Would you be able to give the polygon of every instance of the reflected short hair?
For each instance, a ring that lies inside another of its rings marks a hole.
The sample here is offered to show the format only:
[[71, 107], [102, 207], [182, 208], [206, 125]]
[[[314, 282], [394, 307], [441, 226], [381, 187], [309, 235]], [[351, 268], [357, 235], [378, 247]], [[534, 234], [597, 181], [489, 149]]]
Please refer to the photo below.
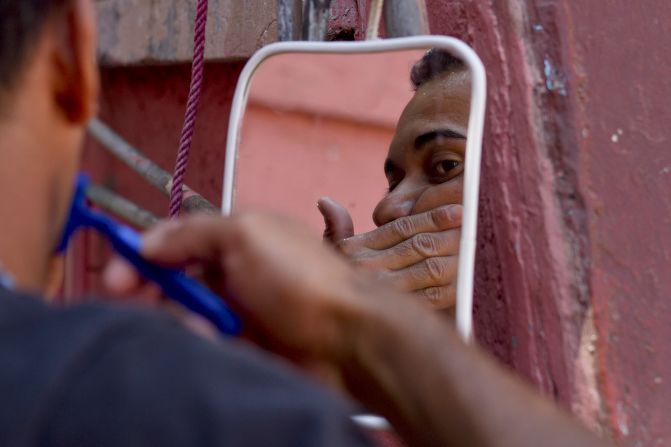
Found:
[[27, 61], [30, 51], [40, 35], [49, 17], [55, 12], [67, 4], [71, 0], [0, 0], [0, 94], [11, 90], [17, 80], [22, 69]]
[[466, 68], [466, 66], [463, 61], [444, 50], [433, 48], [426, 53], [412, 68], [410, 78], [415, 91], [423, 85], [441, 75], [456, 72]]

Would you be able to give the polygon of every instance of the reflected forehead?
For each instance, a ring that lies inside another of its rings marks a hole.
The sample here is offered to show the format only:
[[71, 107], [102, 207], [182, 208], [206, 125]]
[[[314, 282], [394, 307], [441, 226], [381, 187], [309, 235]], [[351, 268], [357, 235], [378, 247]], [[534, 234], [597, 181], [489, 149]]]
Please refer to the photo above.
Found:
[[470, 108], [470, 78], [467, 72], [463, 73], [449, 74], [432, 80], [421, 86], [406, 107], [399, 121], [399, 126], [448, 128], [462, 134], [466, 133]]
[[467, 71], [441, 76], [428, 82], [420, 87], [404, 110], [399, 120], [394, 138], [389, 151], [389, 159], [400, 161], [405, 148], [414, 147], [417, 143], [421, 143], [425, 135], [437, 134], [447, 137], [462, 137], [467, 134], [468, 122], [470, 107], [470, 78]]

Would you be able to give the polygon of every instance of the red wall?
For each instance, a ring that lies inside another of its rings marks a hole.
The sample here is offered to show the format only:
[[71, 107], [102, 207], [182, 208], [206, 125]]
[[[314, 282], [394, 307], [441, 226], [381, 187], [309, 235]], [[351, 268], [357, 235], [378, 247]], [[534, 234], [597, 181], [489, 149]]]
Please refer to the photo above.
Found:
[[590, 239], [590, 286], [598, 338], [597, 348], [601, 387], [608, 421], [623, 444], [656, 446], [671, 445], [671, 198], [671, 152], [669, 145], [671, 116], [668, 99], [671, 95], [671, 3], [667, 1], [642, 1], [634, 3], [621, 0], [599, 6], [593, 2], [580, 6], [568, 1], [562, 14], [567, 28], [572, 31], [563, 41], [563, 50], [573, 63], [566, 67], [574, 92], [575, 121], [580, 138], [575, 148], [579, 175], [577, 188], [584, 198]]
[[472, 43], [487, 65], [490, 86], [488, 119], [484, 155], [477, 284], [478, 336], [482, 342], [547, 393], [555, 395], [593, 427], [610, 435], [622, 446], [658, 446], [671, 444], [671, 322], [671, 230], [671, 152], [668, 147], [669, 97], [671, 93], [671, 3], [665, 0], [625, 1], [524, 0], [515, 1], [428, 0], [433, 32], [457, 35]]
[[[190, 65], [174, 66], [109, 68], [102, 71], [101, 118], [121, 135], [169, 172], [173, 172], [190, 79]], [[215, 204], [220, 202], [229, 112], [234, 89], [240, 72], [244, 64], [240, 62], [228, 63], [208, 63], [205, 72], [205, 82], [186, 181], [189, 185]], [[88, 142], [85, 149], [85, 167], [97, 181], [110, 187], [160, 217], [167, 216], [168, 199], [93, 142]], [[83, 265], [79, 265], [74, 290], [76, 294], [100, 292], [99, 273], [107, 254], [95, 237], [89, 236], [91, 240], [78, 249], [86, 251], [86, 260]]]

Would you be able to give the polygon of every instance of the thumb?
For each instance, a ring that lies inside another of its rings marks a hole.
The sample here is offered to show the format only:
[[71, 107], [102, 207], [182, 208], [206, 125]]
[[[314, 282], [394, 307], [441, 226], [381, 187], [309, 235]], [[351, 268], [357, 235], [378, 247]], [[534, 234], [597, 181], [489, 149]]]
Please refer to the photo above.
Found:
[[324, 240], [334, 243], [339, 242], [340, 240], [348, 238], [354, 235], [353, 222], [347, 210], [341, 205], [332, 199], [327, 197], [323, 197], [318, 200], [318, 208], [324, 219], [325, 225], [324, 236]]

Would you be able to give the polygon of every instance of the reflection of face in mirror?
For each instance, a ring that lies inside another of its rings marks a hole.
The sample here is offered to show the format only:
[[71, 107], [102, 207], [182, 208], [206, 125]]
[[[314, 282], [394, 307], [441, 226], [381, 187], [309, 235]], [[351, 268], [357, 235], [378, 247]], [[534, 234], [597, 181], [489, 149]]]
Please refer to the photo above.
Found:
[[[462, 203], [463, 187], [463, 173], [471, 91], [470, 74], [463, 62], [440, 50], [431, 50], [412, 68], [411, 77], [415, 92], [399, 119], [384, 166], [389, 188], [387, 193], [374, 209], [373, 218], [379, 229], [352, 237], [351, 222], [345, 209], [331, 199], [321, 199], [320, 209], [325, 218], [327, 228], [325, 234], [345, 254], [360, 266], [374, 272], [385, 281], [425, 299], [434, 308], [452, 311], [456, 300], [456, 285], [461, 216], [460, 209], [453, 206]], [[393, 237], [400, 232], [403, 237]]]
[[378, 226], [388, 223], [400, 217], [421, 213], [448, 204], [462, 203], [463, 171], [465, 155], [465, 136], [467, 132], [470, 103], [470, 79], [468, 70], [461, 61], [444, 52], [435, 50], [430, 52], [413, 68], [411, 76], [416, 92], [400, 117], [384, 168], [389, 185], [389, 192], [376, 208], [373, 217]]
[[[325, 235], [351, 261], [399, 289], [413, 293], [438, 309], [452, 309], [455, 303], [461, 209], [451, 205], [462, 203], [463, 168], [470, 99], [470, 77], [467, 68], [458, 60], [439, 50], [359, 55], [281, 55], [262, 65], [252, 84], [239, 153], [236, 182], [236, 211], [262, 208], [282, 211], [314, 225], [314, 199], [323, 196], [318, 205], [326, 223]], [[365, 222], [372, 215], [376, 227]], [[354, 235], [354, 228], [365, 232]], [[387, 190], [380, 199], [382, 188]]]

